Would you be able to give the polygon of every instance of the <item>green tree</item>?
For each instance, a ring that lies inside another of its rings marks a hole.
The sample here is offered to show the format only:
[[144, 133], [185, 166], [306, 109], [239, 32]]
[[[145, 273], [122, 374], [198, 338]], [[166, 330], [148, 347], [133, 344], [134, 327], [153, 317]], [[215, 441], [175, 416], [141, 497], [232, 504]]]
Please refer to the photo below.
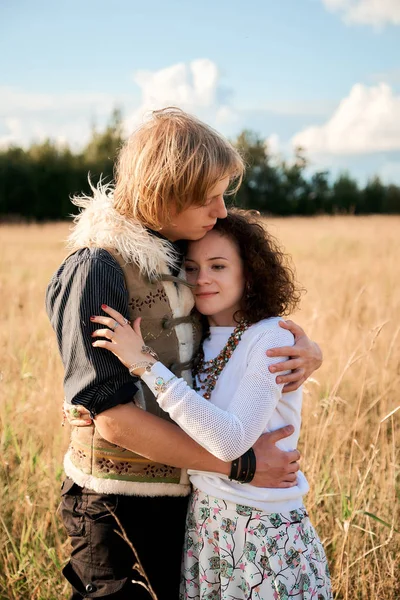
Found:
[[271, 160], [266, 143], [259, 135], [252, 131], [248, 130], [244, 130], [238, 137], [234, 143], [244, 159], [247, 167], [244, 180], [236, 198], [236, 204], [242, 207], [256, 209], [260, 211], [273, 213], [278, 211], [276, 209], [281, 185], [280, 178], [280, 174], [278, 168], [271, 164]]
[[387, 188], [383, 185], [378, 177], [374, 177], [373, 179], [369, 180], [361, 195], [359, 211], [361, 213], [380, 213], [385, 203]]
[[333, 195], [331, 187], [329, 183], [329, 174], [327, 171], [315, 172], [311, 177], [310, 184], [311, 190], [310, 195], [310, 199], [312, 203], [313, 213], [308, 213], [308, 214], [332, 213], [332, 195]]
[[392, 184], [387, 187], [384, 204], [381, 210], [385, 213], [394, 214], [400, 214], [400, 187]]
[[120, 109], [115, 108], [104, 131], [98, 132], [94, 126], [92, 130], [92, 136], [89, 142], [83, 150], [83, 158], [87, 163], [98, 164], [111, 165], [111, 171], [117, 152], [123, 141], [123, 121]]
[[[27, 150], [15, 147], [0, 151], [0, 218], [56, 219], [65, 218], [74, 210], [69, 197], [81, 192], [89, 193], [88, 172], [94, 185], [101, 176], [110, 180], [113, 176], [113, 166], [117, 152], [123, 140], [121, 112], [115, 108], [103, 132], [93, 128], [92, 137], [81, 153], [74, 153], [67, 147], [61, 147], [49, 140], [39, 144], [34, 144]], [[243, 130], [234, 143], [244, 158], [247, 168], [243, 184], [237, 195], [235, 203], [240, 206], [266, 213], [279, 215], [329, 213], [368, 213], [373, 212], [400, 213], [400, 187], [393, 185], [386, 186], [377, 178], [370, 180], [362, 190], [348, 173], [342, 173], [331, 187], [328, 172], [324, 171], [307, 176], [308, 161], [302, 148], [296, 148], [294, 160], [286, 161], [272, 156], [264, 139], [253, 131]]]
[[350, 177], [349, 173], [345, 172], [340, 174], [334, 183], [333, 188], [332, 202], [333, 212], [352, 214], [354, 214], [360, 202], [360, 192], [356, 181]]
[[303, 148], [297, 147], [295, 150], [295, 158], [290, 164], [285, 161], [281, 161], [281, 185], [279, 214], [285, 215], [294, 214], [313, 214], [315, 211], [313, 201], [311, 194], [311, 187], [305, 176], [305, 171], [308, 165]]

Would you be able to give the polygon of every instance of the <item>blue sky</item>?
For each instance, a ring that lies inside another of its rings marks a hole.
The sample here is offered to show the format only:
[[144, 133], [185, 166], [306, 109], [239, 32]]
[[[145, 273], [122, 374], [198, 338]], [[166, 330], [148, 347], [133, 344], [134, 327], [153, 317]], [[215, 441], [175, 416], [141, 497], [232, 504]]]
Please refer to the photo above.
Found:
[[78, 147], [87, 141], [92, 123], [102, 128], [115, 104], [124, 110], [127, 133], [138, 123], [146, 110], [172, 103], [192, 112], [231, 137], [245, 127], [255, 130], [268, 140], [274, 152], [290, 155], [293, 144], [305, 145], [314, 168], [328, 168], [334, 173], [347, 168], [362, 181], [376, 173], [386, 181], [400, 182], [400, 0], [392, 0], [303, 0], [203, 1], [198, 3], [173, 0], [144, 2], [117, 0], [111, 2], [88, 0], [51, 2], [22, 0], [6, 4], [4, 0], [0, 4], [0, 41], [3, 59], [0, 68], [0, 144], [25, 144], [48, 137]]

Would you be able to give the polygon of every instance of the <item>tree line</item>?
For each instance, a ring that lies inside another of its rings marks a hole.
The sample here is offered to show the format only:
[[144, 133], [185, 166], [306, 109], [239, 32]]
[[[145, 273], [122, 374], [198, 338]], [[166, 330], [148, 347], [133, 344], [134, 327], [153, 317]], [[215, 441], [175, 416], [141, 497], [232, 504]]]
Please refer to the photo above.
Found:
[[[309, 174], [307, 158], [303, 149], [297, 148], [294, 159], [290, 162], [272, 155], [261, 136], [245, 129], [233, 142], [243, 155], [247, 165], [246, 175], [242, 185], [234, 200], [235, 205], [260, 211], [265, 214], [285, 216], [290, 215], [400, 213], [400, 187], [392, 184], [384, 185], [378, 177], [371, 178], [363, 188], [347, 173], [342, 173], [333, 181], [328, 171], [319, 171]], [[93, 182], [97, 182], [101, 175], [107, 182], [113, 179], [113, 164], [118, 149], [123, 142], [121, 113], [116, 109], [104, 130], [100, 132], [93, 128], [91, 139], [81, 152], [73, 153], [69, 147], [61, 148], [49, 140], [43, 143], [33, 145], [28, 149], [13, 147], [0, 151], [0, 220], [26, 219], [43, 221], [64, 219], [75, 211], [69, 197], [80, 192], [89, 193], [88, 172]]]

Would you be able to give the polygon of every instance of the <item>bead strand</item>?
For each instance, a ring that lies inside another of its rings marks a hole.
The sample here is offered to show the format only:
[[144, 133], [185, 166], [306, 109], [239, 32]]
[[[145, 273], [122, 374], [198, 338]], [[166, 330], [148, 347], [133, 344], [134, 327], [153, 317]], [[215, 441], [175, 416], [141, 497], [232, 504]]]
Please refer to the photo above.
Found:
[[[209, 361], [204, 361], [204, 352], [202, 348], [200, 351], [200, 359], [196, 367], [193, 371], [194, 389], [203, 393], [203, 398], [210, 400], [212, 392], [222, 371], [228, 362], [239, 342], [244, 332], [249, 328], [250, 324], [246, 321], [241, 321], [231, 334], [226, 344], [217, 357]], [[196, 376], [201, 385], [199, 387], [196, 382]]]

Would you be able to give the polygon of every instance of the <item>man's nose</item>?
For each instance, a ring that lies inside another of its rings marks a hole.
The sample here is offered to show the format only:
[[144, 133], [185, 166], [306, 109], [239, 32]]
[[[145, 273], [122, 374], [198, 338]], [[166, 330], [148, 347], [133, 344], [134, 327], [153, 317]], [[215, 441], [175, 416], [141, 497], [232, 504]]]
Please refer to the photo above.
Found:
[[223, 196], [221, 196], [221, 197], [217, 199], [213, 207], [212, 206], [212, 210], [211, 214], [212, 218], [226, 218], [227, 216], [227, 211], [225, 203]]

